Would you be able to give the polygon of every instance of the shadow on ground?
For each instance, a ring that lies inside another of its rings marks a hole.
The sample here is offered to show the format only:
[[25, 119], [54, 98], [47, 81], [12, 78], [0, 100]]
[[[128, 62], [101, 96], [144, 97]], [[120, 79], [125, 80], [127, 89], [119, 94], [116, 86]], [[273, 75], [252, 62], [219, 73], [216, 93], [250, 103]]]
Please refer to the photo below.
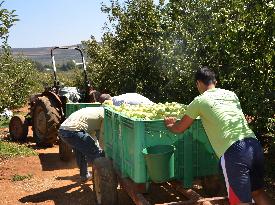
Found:
[[[86, 184], [80, 185], [79, 183], [75, 183], [73, 184], [57, 188], [50, 189], [42, 192], [31, 195], [25, 196], [18, 200], [22, 203], [42, 203], [48, 201], [53, 201], [55, 205], [76, 205], [74, 204], [81, 205], [91, 205], [95, 204], [95, 200], [94, 195], [92, 191], [92, 185], [90, 184]], [[124, 191], [118, 189], [119, 200], [119, 204], [128, 205], [135, 205], [132, 201]]]
[[[50, 189], [42, 192], [31, 195], [25, 196], [18, 200], [22, 203], [42, 203], [48, 201], [53, 201], [55, 205], [65, 205], [63, 204], [74, 205], [76, 204], [81, 205], [91, 205], [95, 204], [95, 197], [93, 193], [91, 184], [83, 184], [75, 183], [73, 184], [57, 188]], [[174, 190], [166, 186], [161, 186], [155, 185], [151, 187], [150, 193], [143, 195], [151, 204], [161, 204], [167, 202], [172, 202], [185, 201], [186, 199], [180, 194]], [[124, 205], [134, 205], [134, 203], [124, 190], [118, 189], [118, 196], [119, 204]], [[60, 176], [60, 180], [64, 179], [65, 181], [68, 177], [61, 178]], [[72, 176], [75, 181], [76, 176]]]
[[39, 153], [39, 157], [41, 164], [43, 172], [44, 171], [50, 171], [64, 169], [70, 169], [77, 168], [77, 164], [76, 164], [75, 160], [72, 160], [68, 162], [62, 161], [61, 161], [59, 157], [59, 153]]
[[57, 180], [62, 180], [60, 181], [65, 180], [69, 180], [73, 182], [78, 183], [80, 180], [80, 175], [78, 174], [70, 176], [58, 177], [54, 178]]
[[94, 199], [91, 188], [87, 185], [86, 184], [79, 186], [81, 184], [77, 183], [57, 188], [50, 189], [42, 192], [31, 195], [26, 196], [18, 200], [23, 203], [39, 203], [44, 202], [50, 200], [54, 201], [54, 205], [74, 204], [83, 205], [94, 204]]

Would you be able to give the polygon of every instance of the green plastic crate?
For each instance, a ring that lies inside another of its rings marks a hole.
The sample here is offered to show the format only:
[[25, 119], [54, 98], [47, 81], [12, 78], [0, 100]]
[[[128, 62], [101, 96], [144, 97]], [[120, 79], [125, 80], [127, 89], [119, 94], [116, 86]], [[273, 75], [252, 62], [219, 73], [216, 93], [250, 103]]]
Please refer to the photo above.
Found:
[[166, 128], [162, 120], [148, 121], [128, 118], [118, 113], [113, 111], [109, 108], [105, 107], [104, 128], [104, 149], [107, 156], [113, 159], [114, 166], [119, 169], [123, 176], [131, 178], [136, 183], [145, 183], [150, 181], [146, 168], [145, 160], [141, 150], [147, 147], [157, 145], [174, 145], [176, 149], [174, 155], [174, 167], [169, 168], [174, 170], [174, 178], [183, 181], [185, 187], [191, 187], [194, 177], [212, 175], [218, 173], [218, 161], [205, 133], [200, 120], [195, 120], [192, 126], [182, 134], [173, 134]]
[[114, 165], [119, 168], [123, 170], [121, 166], [122, 162], [122, 157], [121, 159], [122, 154], [122, 150], [118, 148], [120, 148], [122, 144], [118, 142], [121, 141], [120, 134], [120, 118], [119, 114], [113, 112], [107, 109], [103, 109], [105, 110], [104, 115], [104, 150], [106, 154], [106, 155], [115, 160], [113, 160]]
[[177, 150], [175, 158], [176, 163], [175, 168], [175, 174], [176, 178], [184, 182], [184, 187], [191, 187], [194, 178], [197, 177], [213, 175], [219, 174], [218, 163], [218, 158], [213, 149], [210, 143], [202, 125], [201, 120], [196, 119], [192, 125], [188, 130], [188, 134], [183, 138], [179, 139], [175, 144], [176, 150]]
[[[122, 164], [123, 173], [137, 183], [143, 183], [149, 180], [146, 168], [145, 160], [142, 151], [146, 147], [158, 145], [173, 145], [178, 139], [178, 138], [184, 136], [178, 136], [168, 131], [163, 125], [163, 121], [149, 121], [133, 120], [125, 117], [121, 117], [121, 143], [123, 157]], [[170, 167], [170, 173], [174, 172], [174, 167]]]
[[74, 112], [82, 108], [89, 107], [98, 107], [102, 105], [99, 103], [66, 103], [66, 111], [65, 116], [67, 117], [73, 113]]

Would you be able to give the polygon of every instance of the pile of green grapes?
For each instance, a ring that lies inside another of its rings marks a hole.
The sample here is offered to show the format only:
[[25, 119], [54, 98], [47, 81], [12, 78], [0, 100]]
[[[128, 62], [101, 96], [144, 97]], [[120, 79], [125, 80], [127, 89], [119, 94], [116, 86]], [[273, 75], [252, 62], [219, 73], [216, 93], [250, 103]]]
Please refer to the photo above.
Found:
[[175, 117], [179, 119], [185, 114], [186, 108], [188, 106], [174, 102], [170, 102], [172, 103], [165, 102], [167, 103], [160, 103], [149, 105], [139, 104], [141, 105], [135, 105], [123, 104], [120, 106], [107, 105], [110, 107], [115, 111], [120, 113], [130, 118], [135, 118], [147, 120], [154, 120], [163, 119], [163, 118], [168, 116]]

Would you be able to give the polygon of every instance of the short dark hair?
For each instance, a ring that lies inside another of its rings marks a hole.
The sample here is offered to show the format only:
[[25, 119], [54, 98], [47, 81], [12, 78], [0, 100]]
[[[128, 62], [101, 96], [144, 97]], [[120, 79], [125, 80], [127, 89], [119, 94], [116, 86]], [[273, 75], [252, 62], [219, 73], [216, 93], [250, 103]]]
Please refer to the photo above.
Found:
[[205, 85], [209, 85], [215, 83], [216, 83], [216, 76], [214, 72], [215, 71], [213, 71], [206, 66], [204, 66], [200, 68], [196, 71], [195, 76], [195, 81], [202, 81]]

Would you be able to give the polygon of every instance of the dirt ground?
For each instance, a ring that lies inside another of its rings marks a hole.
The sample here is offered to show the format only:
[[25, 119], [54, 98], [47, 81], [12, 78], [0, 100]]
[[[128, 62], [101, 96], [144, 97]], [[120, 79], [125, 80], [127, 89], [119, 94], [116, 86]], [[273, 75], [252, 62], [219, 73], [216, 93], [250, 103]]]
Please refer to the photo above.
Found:
[[[0, 204], [3, 205], [29, 204], [58, 205], [90, 205], [94, 204], [94, 197], [92, 191], [92, 182], [90, 181], [85, 184], [79, 183], [79, 171], [74, 160], [70, 162], [64, 162], [59, 159], [58, 148], [58, 144], [51, 148], [47, 148], [43, 149], [36, 146], [30, 129], [26, 144], [34, 149], [38, 154], [37, 156], [25, 157], [17, 157], [4, 160], [0, 158], [0, 188], [1, 192], [0, 197]], [[153, 187], [153, 192], [146, 196], [146, 199], [153, 204], [161, 204], [174, 201], [185, 200], [183, 196], [179, 196], [179, 194], [161, 186], [157, 187]], [[124, 191], [118, 188], [119, 204], [128, 205], [134, 204], [133, 202]], [[26, 179], [21, 181], [12, 181], [13, 175], [31, 175], [30, 179]], [[0, 137], [7, 138], [8, 128], [1, 129]]]
[[[0, 183], [1, 197], [0, 204], [6, 205], [25, 204], [35, 204], [52, 205], [75, 204], [84, 205], [93, 204], [94, 200], [92, 192], [92, 182], [90, 181], [85, 184], [79, 183], [79, 171], [74, 160], [71, 162], [64, 162], [59, 159], [58, 152], [58, 145], [51, 148], [41, 149], [37, 149], [33, 142], [29, 141], [28, 145], [33, 147], [38, 152], [38, 156], [24, 157], [18, 157], [7, 160], [0, 161]], [[129, 197], [124, 193], [119, 193], [119, 199], [123, 201], [123, 204], [133, 204]], [[22, 181], [12, 181], [13, 175], [31, 175], [31, 179], [26, 179]]]
[[[59, 159], [58, 148], [58, 144], [51, 148], [40, 148], [36, 147], [32, 136], [28, 136], [26, 144], [34, 149], [38, 154], [37, 156], [23, 157], [17, 157], [4, 160], [0, 158], [0, 188], [1, 192], [0, 197], [0, 205], [7, 205], [28, 204], [59, 205], [90, 205], [94, 204], [94, 197], [92, 191], [93, 186], [92, 181], [82, 184], [79, 181], [79, 170], [77, 167], [75, 160], [68, 162], [64, 162]], [[175, 191], [166, 189], [168, 187], [156, 186], [152, 186], [152, 193], [146, 195], [146, 199], [153, 204], [162, 204], [165, 202], [169, 202], [182, 200], [186, 200], [186, 198]], [[121, 189], [118, 186], [118, 192], [119, 204], [124, 205], [130, 205], [134, 204], [130, 197]], [[24, 176], [31, 175], [30, 179], [25, 179], [21, 181], [12, 181], [13, 175], [19, 175]], [[8, 129], [6, 128], [1, 130], [0, 137], [7, 138]], [[31, 130], [29, 130], [29, 135], [32, 135]], [[91, 172], [93, 170], [89, 168]]]
[[[18, 157], [7, 159], [0, 159], [0, 205], [34, 204], [53, 205], [93, 205], [95, 200], [92, 190], [93, 189], [92, 180], [82, 185], [79, 181], [79, 170], [77, 167], [75, 160], [68, 162], [61, 161], [59, 155], [58, 144], [50, 148], [41, 148], [37, 147], [32, 136], [32, 131], [30, 127], [26, 144], [29, 147], [33, 148], [38, 154], [37, 156], [23, 157]], [[162, 204], [165, 202], [183, 200], [187, 200], [182, 196], [178, 197], [178, 193], [171, 191], [164, 187], [157, 187], [153, 186], [152, 189], [153, 194], [146, 195], [146, 199], [153, 204]], [[134, 204], [130, 197], [121, 189], [118, 186], [118, 194], [119, 204], [128, 205]], [[14, 175], [31, 176], [29, 179], [25, 179], [21, 181], [13, 181], [12, 179]], [[8, 128], [2, 128], [0, 131], [0, 137], [8, 139]], [[26, 106], [14, 111], [14, 113], [26, 114], [28, 111], [28, 107]], [[90, 166], [90, 171], [93, 171]]]

